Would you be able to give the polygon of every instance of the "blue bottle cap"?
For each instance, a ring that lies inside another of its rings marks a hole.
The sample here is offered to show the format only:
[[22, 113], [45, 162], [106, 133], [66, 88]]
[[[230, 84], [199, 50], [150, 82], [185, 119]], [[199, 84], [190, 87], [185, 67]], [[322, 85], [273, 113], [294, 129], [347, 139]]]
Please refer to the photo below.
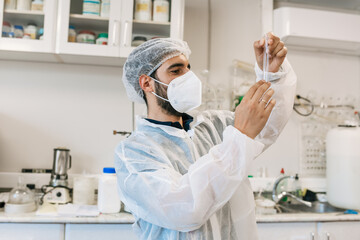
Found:
[[14, 25], [15, 30], [16, 29], [20, 29], [23, 30], [23, 26], [19, 25]]
[[110, 167], [107, 167], [103, 168], [103, 173], [107, 173], [114, 174], [116, 173], [115, 168]]

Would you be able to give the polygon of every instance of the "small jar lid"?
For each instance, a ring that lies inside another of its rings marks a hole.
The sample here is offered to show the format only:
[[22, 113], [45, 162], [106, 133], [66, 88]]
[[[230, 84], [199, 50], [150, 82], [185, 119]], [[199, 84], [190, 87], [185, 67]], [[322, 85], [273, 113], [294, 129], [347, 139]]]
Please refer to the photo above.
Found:
[[23, 30], [23, 26], [19, 25], [15, 25], [14, 27], [15, 29], [19, 29]]
[[75, 27], [73, 25], [69, 25], [69, 29], [71, 29], [75, 30]]
[[103, 168], [103, 173], [108, 173], [115, 174], [116, 173], [115, 168], [110, 167], [107, 167]]
[[80, 34], [90, 34], [95, 36], [95, 33], [91, 31], [87, 30], [83, 30], [78, 33]]
[[108, 33], [100, 33], [98, 36], [98, 38], [108, 38]]
[[43, 35], [44, 33], [44, 29], [42, 28], [40, 28], [38, 33], [40, 34], [38, 35]]
[[28, 26], [32, 26], [37, 27], [37, 24], [31, 22], [26, 25]]
[[3, 21], [3, 26], [6, 26], [11, 27], [11, 24], [9, 22], [5, 21]]
[[142, 36], [137, 36], [133, 38], [133, 41], [147, 41], [147, 38]]

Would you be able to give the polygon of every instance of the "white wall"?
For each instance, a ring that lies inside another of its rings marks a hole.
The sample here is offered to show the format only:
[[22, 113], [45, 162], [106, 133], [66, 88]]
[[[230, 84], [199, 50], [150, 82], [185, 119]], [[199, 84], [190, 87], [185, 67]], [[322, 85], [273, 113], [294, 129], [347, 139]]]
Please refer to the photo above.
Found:
[[[113, 165], [113, 148], [123, 137], [112, 135], [112, 130], [131, 130], [131, 105], [127, 99], [120, 78], [121, 68], [53, 64], [0, 61], [0, 172], [18, 172], [22, 168], [51, 168], [53, 147], [65, 146], [71, 149], [74, 167], [69, 173], [80, 173], [84, 170], [93, 173], [99, 173], [102, 167]], [[225, 84], [228, 89], [230, 85], [230, 68], [234, 58], [254, 64], [253, 42], [261, 37], [261, 17], [260, 0], [228, 0], [220, 1], [212, 0], [211, 56], [211, 83], [216, 84]], [[348, 94], [359, 95], [360, 83], [359, 59], [355, 57], [296, 51], [289, 48], [289, 58], [299, 78], [298, 93], [305, 94], [311, 89], [315, 89], [321, 94]], [[289, 172], [298, 172], [299, 160], [299, 136], [298, 129], [300, 118], [294, 114], [277, 142], [254, 163], [251, 173], [256, 175], [256, 170], [261, 166], [266, 166], [270, 176], [276, 176], [282, 166]], [[192, 48], [191, 65], [196, 72], [207, 68], [208, 50], [207, 14], [208, 0], [186, 1], [185, 32], [184, 37]]]
[[113, 166], [113, 150], [122, 137], [112, 135], [112, 129], [131, 131], [131, 105], [126, 96], [121, 81], [121, 68], [73, 65], [4, 61], [0, 61], [0, 172], [19, 172], [23, 168], [52, 168], [53, 148], [60, 146], [70, 148], [73, 159], [73, 167], [70, 173], [80, 173], [84, 171], [100, 174], [102, 167]]

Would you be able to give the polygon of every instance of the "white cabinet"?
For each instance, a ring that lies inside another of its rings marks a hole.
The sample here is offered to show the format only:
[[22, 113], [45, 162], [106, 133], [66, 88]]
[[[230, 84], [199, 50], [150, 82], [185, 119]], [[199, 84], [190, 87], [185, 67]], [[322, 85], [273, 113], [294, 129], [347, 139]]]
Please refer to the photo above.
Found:
[[137, 240], [138, 238], [132, 230], [131, 224], [66, 224], [65, 235], [65, 240], [97, 240], [101, 239], [112, 240]]
[[[55, 57], [52, 55], [55, 51], [55, 36], [57, 20], [57, 0], [44, 0], [44, 4], [43, 11], [19, 11], [15, 9], [9, 9], [5, 10], [4, 4], [4, 0], [0, 0], [0, 25], [2, 28], [2, 34], [0, 38], [0, 58], [5, 59], [16, 59], [22, 53], [21, 57], [25, 60], [46, 60], [51, 59], [55, 62]], [[37, 39], [12, 38], [13, 34], [7, 34], [6, 27], [9, 23], [13, 29], [15, 25], [21, 28], [21, 27], [25, 28], [30, 23], [37, 25]], [[43, 29], [43, 39], [39, 41], [39, 33], [40, 29]], [[49, 53], [46, 55], [43, 53]]]
[[11, 239], [12, 240], [64, 240], [64, 224], [47, 224], [15, 223], [0, 223], [0, 239], [3, 240]]
[[316, 223], [312, 222], [307, 223], [259, 223], [258, 226], [259, 240], [315, 240], [316, 234]]
[[318, 240], [343, 240], [345, 239], [360, 240], [360, 222], [325, 222], [323, 223], [318, 223], [318, 236], [319, 236]]
[[[7, 59], [39, 61], [47, 61], [70, 63], [103, 65], [114, 66], [119, 66], [123, 64], [126, 58], [134, 48], [132, 44], [133, 39], [140, 36], [144, 37], [148, 40], [157, 37], [167, 37], [183, 39], [185, 0], [169, 0], [170, 4], [170, 22], [138, 21], [134, 19], [134, 0], [110, 0], [110, 8], [109, 17], [103, 17], [96, 15], [83, 15], [83, 0], [44, 0], [44, 12], [31, 11], [4, 10], [4, 0], [0, 0], [0, 26], [3, 26], [3, 22], [9, 22], [13, 25], [26, 25], [31, 22], [37, 24], [39, 29], [43, 27], [44, 31], [43, 40], [16, 39], [7, 37], [0, 37], [0, 59]], [[107, 34], [108, 38], [107, 44], [102, 45], [73, 42], [69, 39], [69, 27], [74, 28], [77, 35], [82, 31], [92, 32], [96, 39], [100, 33]]]

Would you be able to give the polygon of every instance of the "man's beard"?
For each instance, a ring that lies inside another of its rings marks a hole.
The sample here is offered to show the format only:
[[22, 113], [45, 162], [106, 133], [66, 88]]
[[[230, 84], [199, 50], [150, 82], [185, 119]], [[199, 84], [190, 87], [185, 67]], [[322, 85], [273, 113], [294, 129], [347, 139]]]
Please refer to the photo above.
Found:
[[[164, 100], [157, 97], [157, 103], [162, 109], [166, 113], [170, 115], [177, 116], [182, 116], [182, 113], [181, 113], [177, 111], [171, 106], [170, 102]], [[166, 99], [168, 99], [167, 94], [167, 89], [165, 89], [165, 86], [163, 86], [157, 82], [155, 82], [155, 93], [160, 96]]]

